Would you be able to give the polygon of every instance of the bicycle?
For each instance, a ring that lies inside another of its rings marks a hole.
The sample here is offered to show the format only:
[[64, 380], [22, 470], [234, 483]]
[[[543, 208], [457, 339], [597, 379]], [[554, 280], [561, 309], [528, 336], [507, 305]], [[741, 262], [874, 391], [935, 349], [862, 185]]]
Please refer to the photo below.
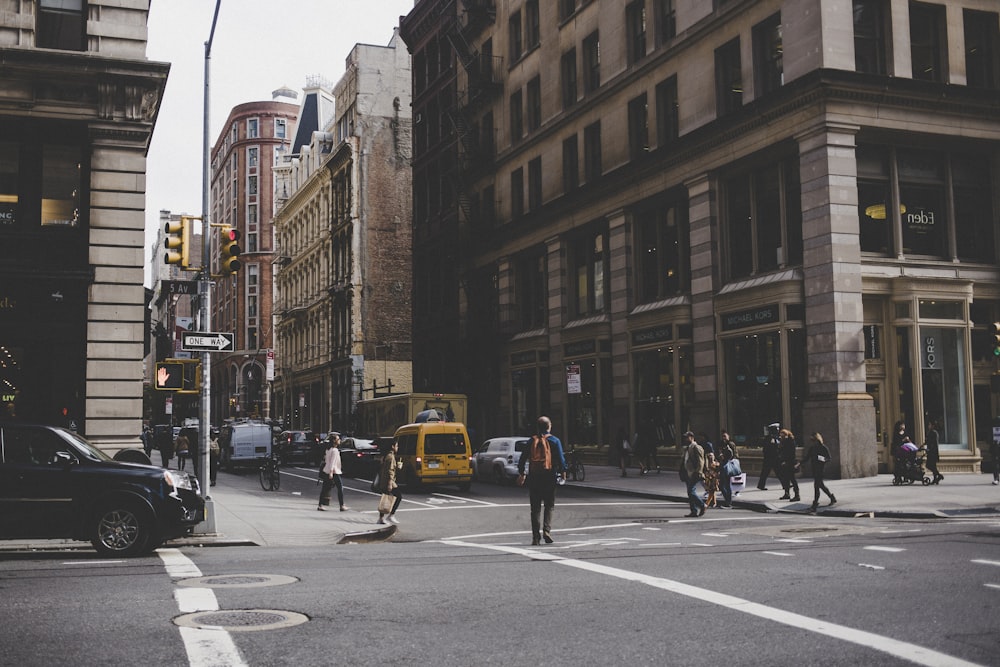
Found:
[[262, 488], [266, 491], [277, 491], [280, 487], [280, 460], [273, 451], [268, 457], [264, 459], [259, 469], [259, 480]]
[[574, 450], [566, 453], [567, 467], [566, 474], [572, 476], [573, 481], [585, 481], [585, 467], [579, 454]]

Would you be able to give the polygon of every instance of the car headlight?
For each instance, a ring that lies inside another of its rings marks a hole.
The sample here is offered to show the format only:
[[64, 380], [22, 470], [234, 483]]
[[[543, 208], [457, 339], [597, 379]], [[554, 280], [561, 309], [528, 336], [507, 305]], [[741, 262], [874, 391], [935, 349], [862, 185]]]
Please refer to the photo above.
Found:
[[194, 490], [191, 477], [185, 473], [176, 475], [168, 470], [164, 470], [164, 478], [167, 484], [176, 489]]

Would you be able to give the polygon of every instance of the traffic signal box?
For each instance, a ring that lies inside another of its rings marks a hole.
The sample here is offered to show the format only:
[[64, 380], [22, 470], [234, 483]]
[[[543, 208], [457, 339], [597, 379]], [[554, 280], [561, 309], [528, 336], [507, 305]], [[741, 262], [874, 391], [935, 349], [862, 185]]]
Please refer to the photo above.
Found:
[[190, 224], [191, 218], [181, 216], [181, 220], [173, 220], [166, 223], [164, 229], [166, 236], [164, 244], [167, 251], [164, 256], [164, 263], [178, 265], [183, 269], [189, 268]]
[[991, 337], [992, 341], [992, 349], [994, 357], [1000, 358], [1000, 322], [994, 322], [992, 325]]
[[242, 265], [238, 258], [242, 251], [239, 242], [241, 234], [239, 230], [227, 225], [223, 225], [220, 229], [220, 237], [219, 258], [222, 275], [229, 275], [237, 273], [240, 269]]
[[156, 363], [154, 378], [154, 386], [156, 390], [171, 391], [182, 394], [194, 394], [200, 392], [200, 372], [201, 368], [200, 361], [196, 359], [169, 359]]

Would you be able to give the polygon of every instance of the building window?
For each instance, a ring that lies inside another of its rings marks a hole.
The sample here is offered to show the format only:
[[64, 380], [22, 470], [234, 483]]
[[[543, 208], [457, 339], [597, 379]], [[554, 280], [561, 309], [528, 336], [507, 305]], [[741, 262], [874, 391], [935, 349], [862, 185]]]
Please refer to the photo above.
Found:
[[970, 86], [995, 89], [1000, 87], [1000, 21], [997, 13], [983, 12], [965, 9], [963, 15], [965, 40], [967, 84]]
[[524, 215], [524, 186], [523, 169], [519, 168], [511, 172], [511, 215], [512, 219], [518, 219]]
[[683, 199], [670, 199], [661, 197], [644, 203], [633, 211], [634, 228], [636, 233], [635, 248], [636, 255], [635, 262], [637, 295], [638, 303], [650, 303], [682, 293], [689, 283], [685, 261], [687, 256], [686, 249], [687, 201]]
[[662, 147], [676, 140], [679, 135], [679, 108], [677, 88], [677, 79], [675, 74], [656, 86], [657, 142], [658, 146]]
[[598, 121], [584, 128], [584, 174], [586, 182], [590, 183], [597, 180], [602, 175], [601, 123]]
[[575, 13], [576, 9], [577, 0], [559, 0], [559, 17], [560, 21], [567, 19]]
[[[950, 153], [866, 145], [857, 149], [858, 195], [862, 251], [891, 256], [897, 252], [893, 241], [897, 233], [902, 240], [902, 255], [926, 255], [944, 259], [956, 257], [961, 260], [986, 263], [995, 261], [996, 238], [990, 160], [984, 154]], [[950, 246], [951, 226], [957, 243], [953, 251]], [[899, 215], [888, 215], [898, 205]], [[950, 219], [949, 211], [954, 211], [954, 220]]]
[[792, 158], [774, 163], [762, 164], [756, 169], [729, 177], [724, 181], [728, 259], [728, 278], [733, 279], [743, 278], [802, 262], [802, 240], [801, 201], [798, 159]]
[[604, 312], [607, 304], [607, 273], [608, 269], [607, 238], [605, 231], [595, 230], [584, 233], [574, 240], [571, 246], [574, 281], [573, 288], [575, 300], [574, 316], [580, 317]]
[[510, 97], [510, 122], [511, 144], [517, 143], [523, 137], [523, 114], [522, 91], [517, 89]]
[[259, 152], [259, 147], [251, 147], [247, 149], [247, 160], [249, 168], [254, 168], [258, 166]]
[[254, 139], [259, 137], [259, 122], [257, 118], [247, 119], [247, 139]]
[[742, 108], [742, 80], [740, 46], [739, 38], [736, 38], [715, 50], [716, 102], [718, 116], [722, 117], [735, 112]]
[[248, 177], [248, 185], [247, 187], [248, 191], [248, 195], [256, 195], [258, 192], [258, 178], [255, 174]]
[[82, 51], [86, 50], [86, 3], [82, 0], [39, 0], [36, 30], [36, 47], [43, 48]]
[[540, 155], [528, 162], [528, 209], [534, 212], [541, 208], [542, 202], [542, 163]]
[[947, 83], [946, 22], [944, 6], [927, 5], [920, 3], [910, 2], [910, 30], [912, 73], [913, 79]]
[[777, 13], [753, 27], [754, 70], [756, 91], [754, 97], [759, 97], [780, 88], [783, 83], [783, 61], [782, 29], [780, 13]]
[[630, 160], [636, 160], [647, 154], [649, 150], [648, 127], [648, 111], [647, 96], [645, 93], [629, 101], [628, 106], [628, 131]]
[[659, 47], [671, 40], [676, 36], [676, 13], [674, 0], [654, 0], [654, 16], [656, 35], [656, 46]]
[[520, 11], [513, 13], [510, 17], [508, 22], [509, 40], [509, 51], [511, 64], [515, 62], [522, 56], [524, 51], [522, 31], [521, 18]]
[[627, 63], [631, 65], [636, 63], [646, 55], [646, 25], [645, 0], [635, 0], [626, 6], [625, 24], [626, 28]]
[[16, 225], [18, 221], [19, 183], [19, 144], [11, 142], [0, 142], [0, 230]]
[[590, 93], [598, 89], [600, 85], [600, 51], [599, 32], [595, 31], [584, 39], [583, 44], [584, 76], [584, 94]]
[[563, 141], [562, 161], [563, 169], [563, 189], [565, 193], [573, 192], [579, 185], [579, 167], [578, 142], [577, 135], [574, 134]]
[[576, 103], [578, 92], [576, 51], [575, 48], [564, 53], [561, 58], [561, 87], [563, 108], [567, 109]]
[[286, 138], [287, 132], [287, 123], [286, 119], [279, 118], [275, 120], [275, 137], [283, 139]]
[[632, 355], [635, 405], [636, 432], [657, 442], [661, 445], [673, 446], [680, 444], [679, 437], [686, 429], [690, 421], [690, 407], [694, 400], [693, 367], [693, 354], [690, 346], [667, 343], [649, 349], [636, 352]]
[[528, 0], [525, 5], [525, 32], [527, 48], [531, 49], [539, 45], [540, 39], [539, 4], [537, 0]]
[[80, 223], [81, 162], [82, 158], [80, 146], [44, 144], [42, 148], [42, 173], [41, 226], [77, 227]]
[[514, 270], [514, 288], [517, 299], [518, 327], [522, 330], [529, 330], [544, 327], [546, 323], [547, 288], [546, 281], [546, 262], [544, 253], [534, 253], [529, 256], [521, 259], [516, 264]]
[[231, 127], [230, 138], [232, 143], [235, 144], [238, 140], [238, 124], [234, 121]]
[[884, 75], [888, 73], [887, 63], [889, 62], [888, 15], [889, 10], [885, 0], [853, 0], [854, 39], [856, 68], [857, 72]]
[[527, 128], [529, 132], [536, 130], [541, 126], [542, 118], [541, 100], [540, 77], [536, 76], [528, 82], [526, 89], [527, 93], [526, 97], [527, 107]]

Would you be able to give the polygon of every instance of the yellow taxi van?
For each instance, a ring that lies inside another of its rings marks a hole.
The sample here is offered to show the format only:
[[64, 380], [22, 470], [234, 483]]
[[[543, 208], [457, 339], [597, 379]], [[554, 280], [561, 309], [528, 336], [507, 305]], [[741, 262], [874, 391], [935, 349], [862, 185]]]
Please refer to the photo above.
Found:
[[403, 465], [397, 476], [399, 485], [418, 485], [439, 484], [456, 485], [463, 491], [470, 489], [473, 475], [471, 443], [466, 429], [463, 423], [439, 421], [432, 416], [428, 420], [402, 426], [396, 430], [394, 437], [399, 446], [397, 456]]

